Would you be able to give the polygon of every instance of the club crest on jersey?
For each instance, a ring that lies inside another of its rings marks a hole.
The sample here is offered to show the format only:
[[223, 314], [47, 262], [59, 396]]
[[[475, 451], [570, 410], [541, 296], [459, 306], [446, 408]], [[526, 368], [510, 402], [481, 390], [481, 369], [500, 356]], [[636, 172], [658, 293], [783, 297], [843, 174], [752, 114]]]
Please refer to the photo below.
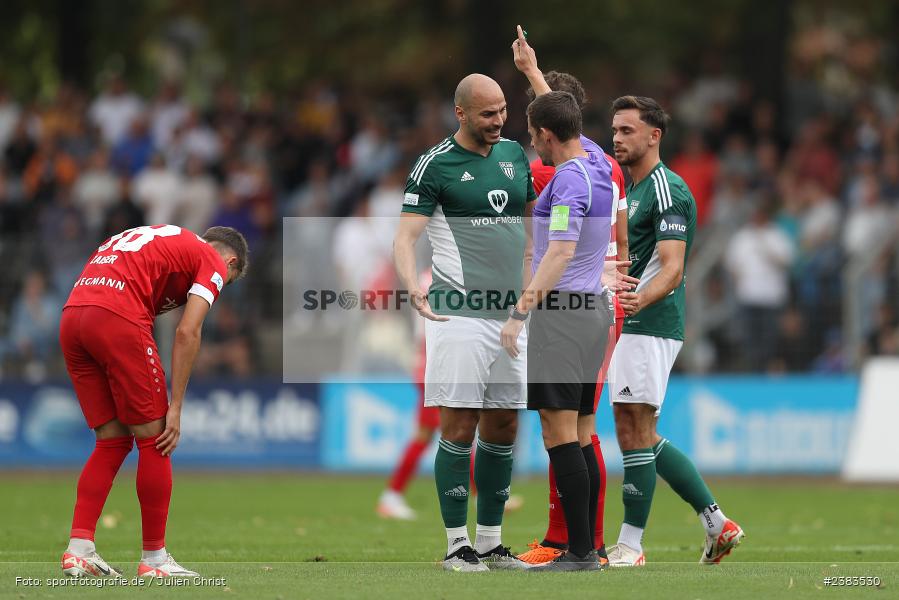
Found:
[[491, 205], [496, 212], [501, 214], [508, 202], [508, 193], [504, 190], [492, 190], [486, 194]]
[[634, 200], [630, 202], [630, 205], [628, 214], [629, 218], [632, 218], [636, 212], [639, 207], [639, 200]]
[[514, 180], [515, 174], [515, 170], [513, 162], [500, 162], [498, 163], [501, 168], [503, 172], [510, 180]]

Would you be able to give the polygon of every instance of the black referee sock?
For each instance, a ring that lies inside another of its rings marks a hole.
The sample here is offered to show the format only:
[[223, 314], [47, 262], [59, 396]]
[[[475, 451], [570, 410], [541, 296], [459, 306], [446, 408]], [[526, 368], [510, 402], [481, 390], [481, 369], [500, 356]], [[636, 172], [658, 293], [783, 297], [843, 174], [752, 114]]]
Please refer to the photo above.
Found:
[[589, 502], [588, 506], [589, 522], [589, 529], [592, 537], [596, 529], [598, 504], [600, 488], [600, 473], [595, 451], [592, 443], [581, 448], [584, 457], [589, 478]]
[[591, 483], [584, 455], [578, 442], [572, 442], [553, 447], [548, 449], [549, 458], [555, 472], [556, 482], [568, 527], [569, 551], [579, 557], [585, 556], [593, 547], [593, 532], [590, 528], [589, 505]]

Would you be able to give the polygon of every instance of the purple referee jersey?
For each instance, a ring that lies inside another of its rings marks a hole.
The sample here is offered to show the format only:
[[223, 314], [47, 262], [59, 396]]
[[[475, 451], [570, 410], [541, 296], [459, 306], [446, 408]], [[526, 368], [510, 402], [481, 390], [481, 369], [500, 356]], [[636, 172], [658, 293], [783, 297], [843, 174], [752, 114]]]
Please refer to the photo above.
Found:
[[576, 157], [557, 166], [555, 174], [537, 199], [533, 212], [533, 232], [534, 254], [532, 268], [535, 273], [546, 253], [550, 241], [577, 241], [575, 254], [555, 289], [561, 291], [588, 293], [600, 293], [602, 289], [601, 278], [604, 261], [611, 235], [611, 220], [613, 197], [611, 175], [611, 166], [600, 151], [596, 152], [587, 147], [587, 157]]

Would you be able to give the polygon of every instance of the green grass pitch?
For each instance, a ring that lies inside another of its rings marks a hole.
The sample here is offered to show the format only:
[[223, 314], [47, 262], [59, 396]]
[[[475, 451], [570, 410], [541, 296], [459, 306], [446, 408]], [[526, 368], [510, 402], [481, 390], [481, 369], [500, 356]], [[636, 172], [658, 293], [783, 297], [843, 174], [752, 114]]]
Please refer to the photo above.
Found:
[[[67, 541], [77, 473], [0, 474], [0, 598], [133, 598], [182, 597], [274, 599], [384, 598], [407, 600], [419, 598], [788, 598], [899, 597], [899, 487], [852, 486], [830, 481], [775, 479], [729, 479], [710, 482], [720, 504], [748, 532], [745, 543], [718, 568], [697, 565], [703, 534], [692, 511], [660, 481], [645, 541], [648, 565], [642, 569], [573, 574], [531, 574], [511, 571], [474, 574], [445, 573], [436, 565], [446, 546], [430, 479], [419, 478], [410, 489], [409, 502], [421, 512], [415, 523], [388, 522], [375, 517], [374, 506], [384, 478], [291, 474], [227, 475], [178, 472], [177, 468], [167, 545], [179, 562], [209, 578], [224, 577], [227, 586], [50, 589], [48, 579], [59, 577], [59, 558]], [[98, 548], [106, 559], [133, 578], [140, 549], [140, 527], [133, 472], [123, 472], [113, 489], [97, 534]], [[515, 479], [512, 492], [525, 496], [525, 508], [506, 517], [503, 538], [516, 552], [543, 533], [546, 519], [544, 480]], [[614, 542], [621, 519], [620, 479], [609, 484], [606, 520], [609, 537]], [[824, 587], [824, 577], [879, 576], [880, 588]], [[16, 577], [35, 577], [44, 583], [39, 587], [16, 585]]]

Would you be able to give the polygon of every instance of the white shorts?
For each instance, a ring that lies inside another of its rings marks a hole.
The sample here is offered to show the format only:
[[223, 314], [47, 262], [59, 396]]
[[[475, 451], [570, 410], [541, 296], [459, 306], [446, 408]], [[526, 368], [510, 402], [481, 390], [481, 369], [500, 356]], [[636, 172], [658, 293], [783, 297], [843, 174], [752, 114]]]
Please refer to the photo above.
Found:
[[618, 341], [609, 366], [608, 379], [610, 403], [643, 403], [656, 407], [656, 417], [660, 414], [661, 407], [665, 396], [670, 373], [683, 342], [678, 340], [645, 335], [624, 333]]
[[519, 356], [513, 360], [501, 346], [500, 333], [505, 321], [459, 316], [453, 316], [446, 322], [425, 321], [426, 357], [424, 406], [444, 406], [456, 408], [495, 409], [526, 409], [527, 347], [527, 328], [523, 329], [518, 340]]

